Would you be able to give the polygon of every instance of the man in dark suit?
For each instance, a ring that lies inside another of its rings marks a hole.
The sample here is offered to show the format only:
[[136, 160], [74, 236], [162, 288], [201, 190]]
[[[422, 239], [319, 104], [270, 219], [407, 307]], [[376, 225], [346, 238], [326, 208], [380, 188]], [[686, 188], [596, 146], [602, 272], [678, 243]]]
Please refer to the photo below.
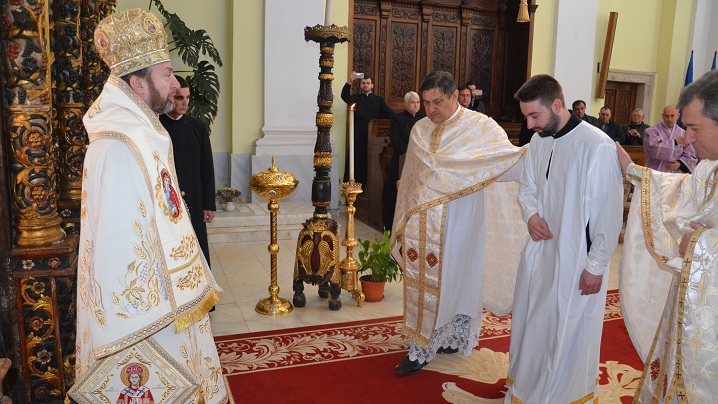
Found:
[[405, 94], [404, 99], [405, 110], [392, 116], [389, 131], [392, 149], [392, 154], [389, 172], [387, 174], [387, 185], [385, 199], [384, 226], [387, 229], [391, 229], [393, 223], [397, 192], [397, 181], [400, 179], [405, 155], [408, 146], [411, 130], [416, 122], [425, 117], [424, 113], [419, 111], [421, 104], [419, 95], [415, 92], [411, 91]]
[[188, 107], [190, 92], [187, 82], [181, 77], [175, 76], [180, 84], [180, 88], [175, 93], [172, 98], [174, 109], [166, 114], [160, 115], [159, 119], [171, 137], [176, 171], [181, 191], [188, 210], [190, 214], [191, 221], [201, 249], [209, 265], [209, 252], [206, 223], [212, 223], [216, 209], [215, 194], [215, 183], [212, 150], [207, 126], [186, 114]]
[[586, 103], [582, 100], [575, 100], [572, 105], [572, 110], [575, 115], [580, 119], [587, 122], [592, 125], [597, 126], [598, 122], [598, 119], [585, 113], [586, 109]]
[[607, 134], [612, 140], [617, 141], [622, 144], [624, 144], [624, 139], [623, 132], [619, 124], [614, 121], [610, 119], [612, 115], [610, 108], [607, 106], [605, 106], [600, 109], [599, 116], [599, 121], [596, 126]]
[[[355, 119], [354, 120], [355, 181], [366, 185], [368, 160], [368, 126], [370, 121], [379, 118], [389, 118], [394, 114], [383, 99], [372, 92], [374, 87], [372, 79], [367, 73], [361, 79], [360, 89], [362, 93], [351, 95], [351, 83], [358, 78], [357, 73], [351, 72], [348, 82], [344, 86], [341, 93], [341, 98], [349, 105], [356, 103]], [[344, 181], [348, 181], [348, 164], [345, 164]]]
[[467, 108], [478, 112], [485, 113], [484, 106], [483, 102], [481, 101], [482, 95], [482, 90], [478, 90], [476, 85], [474, 81], [469, 81], [464, 85], [471, 91], [472, 97], [471, 102]]

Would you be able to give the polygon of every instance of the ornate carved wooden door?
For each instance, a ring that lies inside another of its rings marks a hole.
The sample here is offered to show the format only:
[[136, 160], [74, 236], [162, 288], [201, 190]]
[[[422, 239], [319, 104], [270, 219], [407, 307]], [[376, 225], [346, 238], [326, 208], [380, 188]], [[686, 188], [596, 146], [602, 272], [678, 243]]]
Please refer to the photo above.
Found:
[[606, 89], [605, 104], [611, 108], [613, 120], [621, 125], [627, 124], [631, 118], [631, 112], [636, 108], [637, 84], [635, 83], [626, 83], [622, 82], [608, 81]]

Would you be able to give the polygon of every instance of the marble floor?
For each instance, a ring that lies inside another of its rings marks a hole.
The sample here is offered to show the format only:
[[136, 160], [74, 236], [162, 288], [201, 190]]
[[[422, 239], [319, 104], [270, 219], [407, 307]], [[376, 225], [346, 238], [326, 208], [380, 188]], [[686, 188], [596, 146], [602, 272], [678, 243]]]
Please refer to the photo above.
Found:
[[[365, 303], [363, 308], [358, 307], [347, 291], [342, 291], [341, 299], [343, 306], [338, 312], [329, 310], [327, 300], [319, 297], [316, 286], [305, 284], [306, 306], [302, 308], [296, 308], [287, 315], [277, 316], [267, 316], [255, 312], [255, 307], [258, 301], [269, 296], [268, 287], [270, 283], [270, 256], [267, 251], [268, 241], [237, 241], [210, 243], [210, 257], [213, 273], [218, 283], [224, 290], [214, 312], [210, 313], [213, 331], [216, 336], [262, 331], [279, 330], [289, 328], [355, 321], [401, 315], [403, 310], [403, 292], [401, 282], [386, 283], [384, 300], [377, 303]], [[279, 296], [291, 302], [293, 294], [292, 283], [296, 245], [296, 238], [279, 240], [278, 266], [277, 277], [280, 289]], [[620, 244], [612, 259], [608, 290], [618, 288], [618, 266], [622, 245]], [[381, 233], [358, 221], [355, 225], [356, 239], [372, 239], [380, 237]], [[343, 224], [347, 220], [343, 211], [331, 211], [332, 216], [340, 225], [340, 239], [343, 239]], [[347, 256], [343, 247], [341, 258]], [[355, 248], [354, 257], [358, 254]]]

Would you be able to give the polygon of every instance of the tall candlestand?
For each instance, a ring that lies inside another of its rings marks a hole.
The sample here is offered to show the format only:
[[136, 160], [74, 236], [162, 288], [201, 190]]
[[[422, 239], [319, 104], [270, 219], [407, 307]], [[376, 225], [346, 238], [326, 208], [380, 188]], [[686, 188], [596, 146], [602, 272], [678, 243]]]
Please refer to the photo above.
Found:
[[312, 203], [315, 208], [312, 218], [306, 220], [298, 236], [293, 287], [295, 293], [293, 301], [295, 307], [303, 307], [306, 303], [304, 292], [304, 282], [319, 285], [319, 296], [329, 298], [329, 309], [338, 311], [341, 307], [339, 296], [341, 292], [341, 274], [338, 267], [340, 247], [337, 231], [338, 227], [336, 222], [328, 216], [327, 209], [331, 200], [331, 185], [330, 173], [332, 162], [332, 153], [329, 133], [333, 123], [333, 116], [331, 109], [333, 102], [332, 88], [335, 44], [349, 41], [351, 35], [347, 27], [327, 26], [305, 27], [305, 40], [320, 43], [319, 74], [320, 85], [317, 100], [319, 110], [316, 115], [317, 139], [314, 150], [314, 169], [316, 174], [312, 184]]
[[346, 246], [347, 256], [342, 261], [339, 266], [342, 272], [341, 287], [350, 292], [357, 303], [358, 307], [363, 307], [363, 303], [365, 299], [363, 292], [358, 287], [358, 272], [361, 266], [353, 257], [353, 248], [358, 245], [358, 241], [354, 237], [355, 233], [354, 222], [354, 215], [356, 210], [354, 203], [358, 194], [362, 192], [362, 184], [351, 181], [342, 183], [342, 190], [346, 196], [347, 206], [347, 214], [346, 221], [345, 238], [341, 245]]
[[287, 172], [280, 172], [275, 165], [275, 159], [273, 155], [271, 167], [266, 171], [256, 173], [249, 182], [251, 189], [260, 196], [269, 200], [268, 207], [270, 214], [270, 226], [271, 240], [268, 248], [271, 258], [271, 270], [270, 285], [268, 289], [270, 296], [259, 301], [254, 310], [265, 315], [272, 315], [287, 314], [293, 310], [291, 303], [287, 299], [279, 298], [278, 294], [280, 289], [277, 283], [277, 255], [279, 251], [279, 246], [277, 242], [277, 213], [279, 209], [278, 201], [290, 195], [296, 188], [298, 182], [293, 175]]

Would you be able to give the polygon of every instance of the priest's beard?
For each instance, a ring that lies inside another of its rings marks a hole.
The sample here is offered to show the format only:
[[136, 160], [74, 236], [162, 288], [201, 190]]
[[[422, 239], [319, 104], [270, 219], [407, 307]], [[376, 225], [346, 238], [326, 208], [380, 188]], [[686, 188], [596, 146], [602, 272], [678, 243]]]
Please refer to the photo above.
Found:
[[168, 97], [164, 99], [156, 88], [152, 79], [148, 80], [149, 96], [150, 94], [149, 104], [150, 108], [157, 114], [166, 114], [174, 109], [174, 105]]
[[539, 136], [544, 137], [549, 137], [554, 135], [559, 129], [560, 119], [559, 115], [554, 113], [550, 111], [551, 116], [547, 124], [543, 127], [535, 127], [531, 129], [538, 132]]

